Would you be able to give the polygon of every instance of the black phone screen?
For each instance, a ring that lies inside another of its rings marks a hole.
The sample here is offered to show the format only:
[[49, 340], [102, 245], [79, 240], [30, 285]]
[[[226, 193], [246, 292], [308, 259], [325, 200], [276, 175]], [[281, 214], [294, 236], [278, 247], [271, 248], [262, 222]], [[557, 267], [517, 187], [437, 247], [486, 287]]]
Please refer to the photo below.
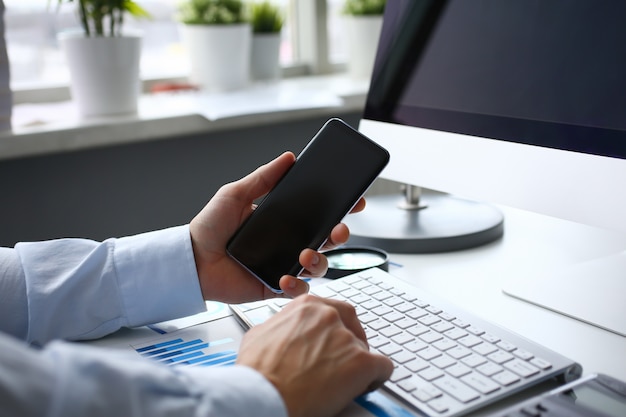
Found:
[[275, 292], [280, 292], [278, 281], [284, 274], [297, 275], [303, 270], [298, 261], [300, 252], [305, 248], [320, 249], [334, 226], [341, 221], [380, 173], [389, 160], [389, 153], [377, 144], [338, 119], [330, 119], [302, 151], [294, 164], [232, 237], [227, 246], [228, 253], [236, 260]]

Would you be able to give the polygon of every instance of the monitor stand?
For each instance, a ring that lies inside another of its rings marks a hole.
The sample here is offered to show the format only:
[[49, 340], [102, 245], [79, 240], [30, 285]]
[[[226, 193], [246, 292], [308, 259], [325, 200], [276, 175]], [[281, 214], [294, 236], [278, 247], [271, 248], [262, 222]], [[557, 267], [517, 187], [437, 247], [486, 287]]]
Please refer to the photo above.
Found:
[[626, 337], [626, 303], [624, 299], [626, 292], [626, 250], [616, 254], [583, 262], [544, 273], [510, 279], [503, 288], [504, 292], [509, 295], [593, 325]]
[[433, 253], [455, 251], [479, 246], [499, 239], [503, 233], [503, 215], [499, 210], [492, 206], [452, 197], [446, 194], [431, 192], [424, 192], [418, 187], [411, 185], [404, 185], [404, 198], [398, 195], [368, 196], [366, 209], [360, 213], [348, 216], [343, 221], [349, 226], [351, 236], [348, 243], [352, 245], [376, 247], [392, 253]]

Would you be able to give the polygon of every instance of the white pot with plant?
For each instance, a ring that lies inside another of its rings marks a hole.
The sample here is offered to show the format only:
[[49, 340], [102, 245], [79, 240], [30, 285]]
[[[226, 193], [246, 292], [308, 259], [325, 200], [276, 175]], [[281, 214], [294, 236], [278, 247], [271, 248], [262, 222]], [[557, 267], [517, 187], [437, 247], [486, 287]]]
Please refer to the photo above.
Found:
[[182, 24], [181, 28], [183, 41], [186, 47], [190, 62], [190, 82], [196, 84], [205, 91], [214, 92], [234, 90], [245, 87], [249, 83], [250, 73], [251, 26], [247, 19], [243, 2], [239, 0], [185, 0], [179, 7], [179, 19]]
[[[77, 105], [80, 117], [89, 117], [136, 113], [140, 88], [139, 66], [141, 47], [141, 35], [137, 33], [124, 33], [123, 28], [125, 13], [137, 17], [149, 17], [148, 13], [132, 0], [76, 0], [82, 30], [58, 34], [61, 47], [64, 51], [69, 69], [71, 81], [71, 94]], [[58, 0], [59, 4], [75, 0]]]
[[361, 79], [369, 79], [372, 72], [379, 38], [382, 27], [384, 8], [386, 4], [386, 0], [346, 0], [343, 9], [348, 55], [348, 73], [352, 78]]
[[254, 80], [274, 80], [280, 78], [280, 64], [279, 57], [281, 41], [281, 32], [284, 20], [281, 8], [269, 1], [263, 1], [256, 3], [252, 3], [250, 20], [252, 25], [253, 34], [252, 41], [251, 70], [251, 75]]

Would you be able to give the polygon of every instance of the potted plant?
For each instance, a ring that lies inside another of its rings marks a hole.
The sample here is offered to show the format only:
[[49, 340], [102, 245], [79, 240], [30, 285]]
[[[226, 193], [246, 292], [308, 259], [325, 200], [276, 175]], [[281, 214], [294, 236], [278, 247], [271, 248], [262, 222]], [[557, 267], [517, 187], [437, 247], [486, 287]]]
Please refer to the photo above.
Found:
[[148, 13], [132, 0], [58, 0], [59, 8], [62, 3], [73, 2], [77, 3], [78, 14], [82, 30], [59, 33], [60, 44], [65, 53], [71, 77], [71, 93], [78, 106], [79, 115], [85, 117], [130, 113], [136, 113], [140, 88], [139, 67], [141, 44], [141, 36], [137, 33], [126, 33], [123, 29], [126, 14], [138, 17], [149, 17]]
[[370, 78], [373, 67], [378, 41], [382, 27], [382, 21], [386, 0], [346, 0], [343, 7], [348, 53], [348, 72], [352, 78], [365, 79]]
[[242, 0], [185, 0], [179, 7], [179, 19], [182, 24], [182, 37], [187, 49], [190, 61], [190, 81], [207, 91], [227, 91], [241, 88], [248, 84], [250, 75], [251, 26], [247, 18], [246, 11]]
[[267, 0], [261, 2], [253, 3], [251, 7], [251, 21], [253, 34], [252, 41], [251, 72], [252, 78], [259, 80], [271, 80], [279, 78], [280, 70], [279, 54], [281, 41], [281, 32], [284, 21], [283, 13], [280, 7]]

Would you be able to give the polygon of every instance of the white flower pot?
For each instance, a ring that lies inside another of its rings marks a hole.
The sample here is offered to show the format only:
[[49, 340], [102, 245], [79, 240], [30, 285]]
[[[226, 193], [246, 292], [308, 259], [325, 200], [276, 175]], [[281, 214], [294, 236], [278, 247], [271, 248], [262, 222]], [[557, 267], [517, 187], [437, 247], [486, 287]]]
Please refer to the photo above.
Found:
[[345, 16], [345, 30], [347, 42], [348, 56], [348, 72], [351, 77], [357, 79], [368, 79], [371, 77], [379, 38], [382, 27], [382, 16]]
[[281, 41], [281, 33], [269, 33], [267, 34], [254, 34], [252, 38], [251, 73], [252, 78], [256, 80], [274, 80], [279, 78], [280, 74], [279, 54]]
[[140, 88], [139, 66], [141, 47], [141, 35], [128, 35], [117, 37], [86, 37], [81, 33], [63, 33], [59, 35], [59, 40], [66, 57], [70, 72], [71, 82], [71, 95], [77, 104], [79, 113], [82, 117], [100, 116], [136, 113]]
[[249, 83], [250, 73], [251, 24], [216, 25], [183, 25], [181, 28], [183, 40], [186, 46], [190, 61], [190, 81], [207, 91], [214, 92], [233, 90], [243, 88]]

